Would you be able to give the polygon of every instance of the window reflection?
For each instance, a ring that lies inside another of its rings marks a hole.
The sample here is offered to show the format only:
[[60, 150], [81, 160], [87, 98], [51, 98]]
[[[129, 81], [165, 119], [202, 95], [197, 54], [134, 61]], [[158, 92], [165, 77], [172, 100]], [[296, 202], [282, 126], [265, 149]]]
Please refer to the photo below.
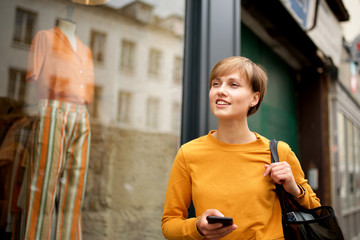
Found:
[[357, 126], [358, 127], [354, 127], [354, 150], [353, 148], [354, 153], [355, 177], [354, 182], [354, 186], [356, 194], [354, 197], [354, 205], [356, 206], [360, 206], [360, 155], [359, 146], [360, 148], [359, 136], [360, 132], [359, 131], [359, 127]]
[[180, 56], [176, 56], [174, 60], [173, 76], [173, 80], [175, 84], [180, 84], [182, 79], [182, 64], [183, 62], [181, 57]]
[[345, 120], [344, 115], [340, 112], [337, 113], [338, 123], [338, 128], [339, 132], [338, 136], [339, 138], [339, 163], [340, 183], [340, 189], [341, 205], [343, 209], [347, 208], [347, 201], [346, 199], [347, 193], [346, 189], [348, 184], [346, 176], [347, 176], [346, 165], [346, 150], [345, 125]]
[[151, 0], [136, 1], [128, 0], [113, 0], [102, 6], [88, 7], [69, 0], [16, 0], [0, 2], [2, 21], [11, 23], [1, 30], [7, 37], [1, 39], [1, 52], [8, 56], [0, 62], [1, 85], [0, 94], [0, 220], [1, 239], [22, 239], [26, 236], [50, 236], [53, 240], [65, 235], [69, 240], [82, 233], [84, 239], [162, 239], [160, 221], [168, 174], [179, 145], [181, 112], [184, 18], [184, 0], [165, 1]]
[[128, 123], [130, 122], [131, 106], [132, 94], [129, 92], [123, 91], [119, 91], [118, 108], [118, 121], [122, 122], [123, 123]]
[[19, 44], [30, 45], [34, 32], [36, 18], [37, 14], [31, 11], [26, 10], [21, 8], [17, 8], [15, 18], [16, 18], [15, 23], [13, 39], [14, 42]]
[[149, 58], [148, 72], [150, 76], [157, 77], [160, 75], [160, 71], [161, 61], [162, 54], [160, 50], [154, 49], [150, 49]]
[[100, 117], [99, 112], [99, 104], [102, 100], [101, 98], [103, 95], [103, 86], [97, 85], [95, 85], [94, 88], [93, 101], [88, 104], [88, 111], [90, 115], [93, 119], [96, 119]]
[[122, 40], [121, 51], [121, 59], [120, 64], [121, 62], [120, 69], [125, 72], [133, 73], [135, 69], [135, 42], [128, 40], [124, 39]]
[[160, 108], [159, 103], [160, 105], [160, 102], [158, 98], [153, 97], [149, 97], [147, 100], [147, 103], [146, 108], [147, 106], [146, 123], [147, 127], [148, 127], [155, 130], [158, 128], [158, 118], [159, 114], [158, 111]]
[[25, 80], [26, 76], [26, 70], [17, 69], [13, 68], [9, 68], [9, 79], [8, 84], [7, 95], [8, 97], [16, 100], [20, 103], [22, 103], [25, 101], [27, 86], [26, 87], [27, 84]]
[[105, 33], [94, 30], [92, 30], [91, 33], [91, 40], [90, 42], [91, 48], [94, 58], [95, 61], [100, 64], [104, 62], [104, 58], [106, 43], [106, 35]]
[[339, 145], [339, 152], [340, 174], [341, 178], [340, 185], [341, 206], [345, 212], [357, 207], [360, 206], [359, 195], [360, 197], [360, 190], [359, 185], [360, 173], [359, 168], [360, 170], [359, 145], [359, 129], [355, 122], [354, 122], [349, 118], [344, 113], [338, 112]]

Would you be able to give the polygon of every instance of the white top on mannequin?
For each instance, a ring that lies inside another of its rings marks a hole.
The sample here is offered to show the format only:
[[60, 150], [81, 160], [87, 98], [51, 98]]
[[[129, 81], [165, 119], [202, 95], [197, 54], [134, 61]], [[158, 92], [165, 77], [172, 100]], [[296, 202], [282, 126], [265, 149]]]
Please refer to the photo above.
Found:
[[76, 34], [75, 36], [76, 25], [75, 23], [68, 20], [63, 19], [59, 19], [58, 24], [59, 29], [65, 34], [69, 41], [75, 51], [77, 50], [76, 41]]

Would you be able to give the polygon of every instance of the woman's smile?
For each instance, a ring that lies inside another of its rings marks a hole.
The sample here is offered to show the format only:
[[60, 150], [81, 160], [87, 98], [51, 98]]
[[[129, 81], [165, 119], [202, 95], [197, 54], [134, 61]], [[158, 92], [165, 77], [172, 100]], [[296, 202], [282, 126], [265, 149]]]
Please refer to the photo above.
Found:
[[222, 107], [227, 106], [232, 104], [226, 101], [221, 99], [217, 99], [216, 102], [216, 104], [218, 107]]

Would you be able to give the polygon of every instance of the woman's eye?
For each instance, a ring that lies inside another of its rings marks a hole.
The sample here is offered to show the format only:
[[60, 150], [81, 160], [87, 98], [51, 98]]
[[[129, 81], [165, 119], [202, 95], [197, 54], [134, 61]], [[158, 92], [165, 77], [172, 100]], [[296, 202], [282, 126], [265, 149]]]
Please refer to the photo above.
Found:
[[218, 86], [221, 85], [217, 82], [213, 82], [212, 86]]
[[232, 83], [231, 86], [236, 87], [240, 86], [236, 83]]

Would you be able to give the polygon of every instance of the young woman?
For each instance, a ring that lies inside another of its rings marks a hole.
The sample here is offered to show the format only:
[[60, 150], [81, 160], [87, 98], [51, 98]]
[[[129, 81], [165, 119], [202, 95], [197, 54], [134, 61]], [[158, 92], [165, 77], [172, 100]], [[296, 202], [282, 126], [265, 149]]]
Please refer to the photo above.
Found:
[[[268, 139], [250, 130], [247, 123], [247, 117], [256, 112], [259, 108], [266, 92], [267, 76], [261, 67], [244, 57], [231, 57], [222, 60], [215, 65], [210, 76], [210, 86], [209, 99], [212, 112], [218, 119], [218, 129], [210, 131], [208, 135], [200, 137], [185, 144], [180, 148], [173, 164], [169, 179], [165, 200], [162, 221], [162, 229], [164, 236], [168, 239], [283, 239], [280, 204], [275, 191], [275, 183], [281, 183], [287, 192], [293, 196], [299, 203], [307, 208], [312, 208], [320, 206], [320, 202], [305, 179], [299, 161], [286, 143], [279, 141], [278, 150], [280, 162], [271, 164], [270, 150]], [[234, 225], [224, 226], [220, 223], [210, 224], [207, 220], [207, 216], [225, 216], [234, 218]], [[192, 199], [197, 218], [188, 218], [188, 209]]]

